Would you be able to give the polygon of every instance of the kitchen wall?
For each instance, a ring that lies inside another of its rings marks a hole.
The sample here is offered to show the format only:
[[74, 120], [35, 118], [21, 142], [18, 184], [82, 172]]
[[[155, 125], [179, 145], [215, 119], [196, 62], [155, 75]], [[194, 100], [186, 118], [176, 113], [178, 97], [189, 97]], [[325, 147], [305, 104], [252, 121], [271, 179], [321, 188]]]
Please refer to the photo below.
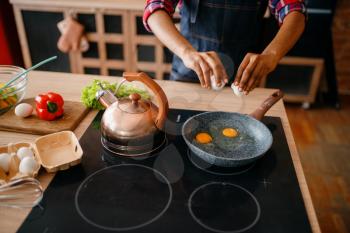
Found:
[[340, 93], [345, 93], [350, 94], [350, 0], [338, 0], [337, 5], [336, 14], [334, 18], [333, 28], [334, 48], [335, 57], [338, 83]]

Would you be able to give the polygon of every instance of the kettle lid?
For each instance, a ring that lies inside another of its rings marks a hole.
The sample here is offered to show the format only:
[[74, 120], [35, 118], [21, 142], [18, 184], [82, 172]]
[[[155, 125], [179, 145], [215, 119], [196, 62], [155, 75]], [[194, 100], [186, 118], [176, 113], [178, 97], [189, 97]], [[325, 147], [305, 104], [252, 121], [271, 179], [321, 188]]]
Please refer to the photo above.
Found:
[[141, 98], [140, 94], [136, 93], [131, 93], [128, 98], [119, 99], [118, 106], [122, 111], [129, 113], [135, 114], [139, 113], [143, 113], [149, 110], [150, 108], [150, 104], [146, 101], [141, 100]]

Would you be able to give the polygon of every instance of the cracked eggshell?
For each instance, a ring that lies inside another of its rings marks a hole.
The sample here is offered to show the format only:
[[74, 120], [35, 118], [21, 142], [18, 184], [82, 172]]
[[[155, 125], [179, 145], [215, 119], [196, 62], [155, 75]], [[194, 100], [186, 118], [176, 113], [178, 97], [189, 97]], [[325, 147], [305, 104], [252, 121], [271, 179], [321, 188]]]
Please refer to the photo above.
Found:
[[217, 85], [215, 76], [211, 76], [210, 78], [211, 82], [211, 88], [216, 91], [222, 90], [224, 88], [225, 84], [226, 83], [221, 82], [221, 84], [219, 85]]
[[231, 87], [235, 95], [239, 97], [243, 96], [243, 92], [239, 91], [238, 87], [239, 89], [239, 87], [233, 84], [232, 83]]

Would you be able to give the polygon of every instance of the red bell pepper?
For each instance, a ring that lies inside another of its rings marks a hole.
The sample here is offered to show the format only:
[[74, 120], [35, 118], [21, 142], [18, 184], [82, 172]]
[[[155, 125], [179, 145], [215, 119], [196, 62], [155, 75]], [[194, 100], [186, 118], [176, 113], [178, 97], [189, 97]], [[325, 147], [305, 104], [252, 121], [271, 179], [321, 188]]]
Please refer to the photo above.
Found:
[[41, 119], [50, 121], [55, 119], [63, 115], [64, 110], [63, 109], [64, 101], [61, 95], [51, 92], [49, 92], [45, 94], [39, 94], [39, 95], [35, 97], [36, 107], [36, 111], [39, 118]]

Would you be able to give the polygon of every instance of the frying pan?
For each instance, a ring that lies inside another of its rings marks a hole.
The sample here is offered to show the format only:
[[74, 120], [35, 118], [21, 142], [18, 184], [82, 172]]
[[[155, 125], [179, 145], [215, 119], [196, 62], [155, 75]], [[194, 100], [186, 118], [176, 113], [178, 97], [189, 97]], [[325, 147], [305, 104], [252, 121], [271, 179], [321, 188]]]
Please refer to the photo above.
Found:
[[[272, 135], [268, 128], [260, 121], [268, 110], [279, 100], [283, 97], [283, 93], [279, 90], [268, 97], [255, 111], [248, 115], [239, 113], [217, 112], [207, 112], [195, 115], [188, 119], [184, 124], [182, 128], [182, 135], [186, 143], [195, 156], [197, 156], [206, 162], [213, 165], [224, 167], [236, 167], [245, 165], [251, 163], [264, 155], [267, 150], [271, 147], [273, 140]], [[197, 142], [195, 138], [197, 134], [202, 132], [209, 133], [213, 139], [212, 143], [202, 144]], [[238, 136], [234, 138], [225, 137], [222, 133], [223, 128], [235, 128], [238, 132]]]

